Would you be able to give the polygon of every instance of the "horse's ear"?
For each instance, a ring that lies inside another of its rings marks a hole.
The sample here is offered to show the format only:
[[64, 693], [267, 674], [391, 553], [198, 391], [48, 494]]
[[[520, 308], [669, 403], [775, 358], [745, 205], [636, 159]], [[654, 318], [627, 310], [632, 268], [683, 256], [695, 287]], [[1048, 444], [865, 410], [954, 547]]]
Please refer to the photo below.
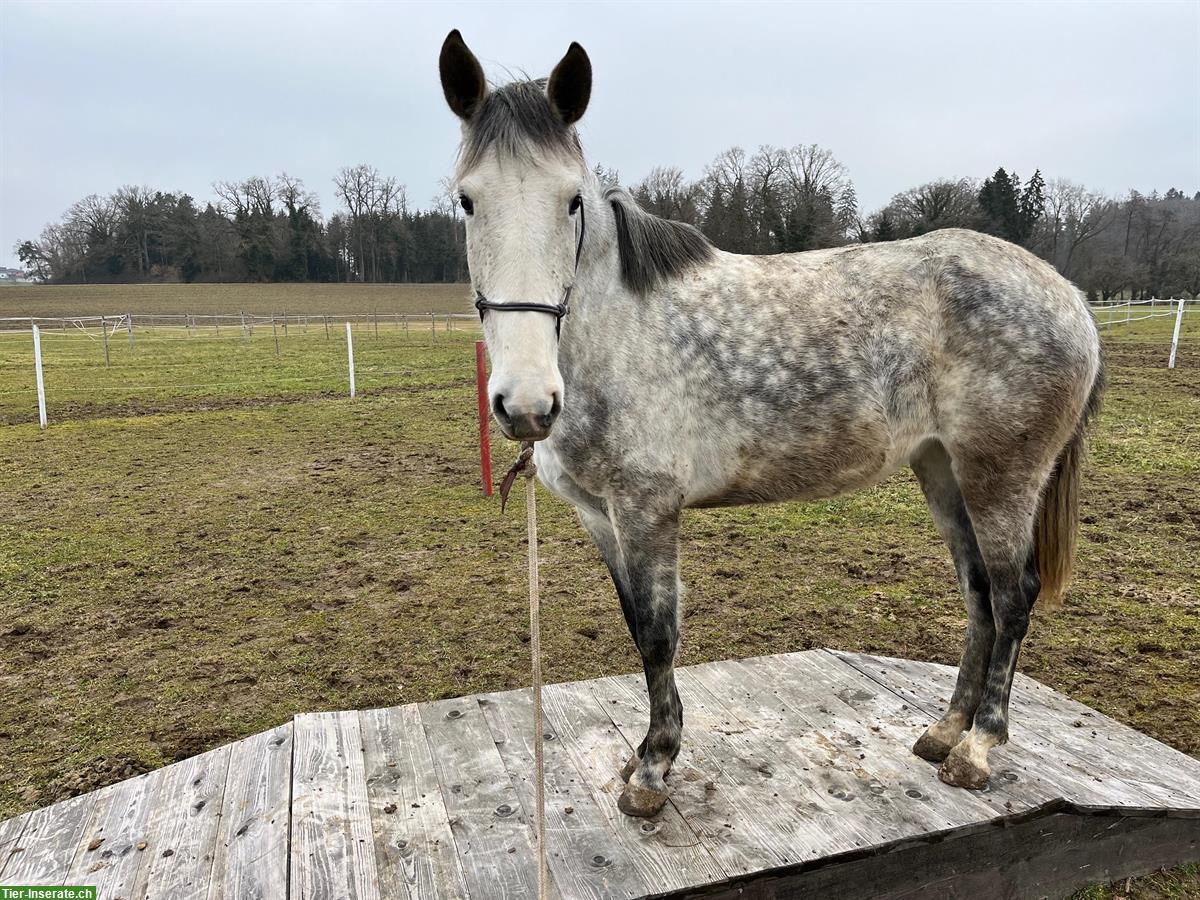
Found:
[[463, 120], [470, 120], [488, 92], [483, 70], [478, 60], [462, 39], [460, 32], [456, 29], [450, 32], [443, 43], [439, 58], [440, 78], [446, 100], [452, 111]]
[[592, 72], [590, 60], [585, 50], [577, 42], [572, 42], [566, 53], [552, 71], [547, 84], [547, 94], [553, 108], [565, 125], [572, 125], [581, 118], [586, 110], [590, 97], [592, 82]]

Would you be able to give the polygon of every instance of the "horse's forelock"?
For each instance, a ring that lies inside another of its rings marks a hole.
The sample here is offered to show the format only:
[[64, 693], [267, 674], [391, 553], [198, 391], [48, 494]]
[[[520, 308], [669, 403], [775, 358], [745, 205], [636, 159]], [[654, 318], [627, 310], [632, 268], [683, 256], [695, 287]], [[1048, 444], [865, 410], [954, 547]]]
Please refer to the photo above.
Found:
[[554, 111], [545, 93], [545, 79], [513, 82], [490, 91], [468, 123], [465, 133], [460, 162], [461, 169], [468, 169], [476, 165], [487, 151], [494, 148], [500, 155], [531, 161], [537, 151], [563, 154], [583, 162], [582, 150], [576, 131], [565, 124]]

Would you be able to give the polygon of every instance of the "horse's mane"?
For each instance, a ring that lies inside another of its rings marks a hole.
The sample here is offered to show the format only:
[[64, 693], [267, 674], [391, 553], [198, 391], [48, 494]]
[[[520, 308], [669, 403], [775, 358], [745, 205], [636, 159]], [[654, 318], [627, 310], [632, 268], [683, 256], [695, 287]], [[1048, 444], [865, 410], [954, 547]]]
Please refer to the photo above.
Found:
[[622, 280], [627, 288], [639, 294], [648, 292], [665, 279], [676, 277], [713, 257], [714, 247], [699, 230], [688, 224], [661, 218], [645, 211], [625, 189], [611, 186], [603, 194], [613, 210], [616, 224], [618, 250]]
[[545, 79], [516, 81], [490, 90], [468, 123], [462, 148], [461, 163], [466, 169], [475, 165], [489, 148], [495, 147], [501, 154], [526, 159], [534, 148], [563, 153], [582, 160], [582, 150], [575, 129], [564, 124], [554, 112], [545, 93]]

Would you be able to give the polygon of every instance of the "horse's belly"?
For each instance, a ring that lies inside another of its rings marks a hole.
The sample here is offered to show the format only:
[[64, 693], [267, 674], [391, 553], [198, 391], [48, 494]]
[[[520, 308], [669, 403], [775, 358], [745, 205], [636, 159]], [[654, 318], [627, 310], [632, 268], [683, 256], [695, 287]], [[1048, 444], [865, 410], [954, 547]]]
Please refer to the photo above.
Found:
[[791, 446], [766, 451], [762, 446], [745, 448], [742, 452], [724, 456], [737, 461], [722, 472], [705, 471], [703, 466], [696, 466], [697, 475], [685, 504], [692, 507], [709, 507], [831, 498], [869, 487], [885, 478], [907, 463], [912, 451], [908, 437], [888, 434], [882, 423], [877, 427], [853, 430], [822, 440], [801, 441]]

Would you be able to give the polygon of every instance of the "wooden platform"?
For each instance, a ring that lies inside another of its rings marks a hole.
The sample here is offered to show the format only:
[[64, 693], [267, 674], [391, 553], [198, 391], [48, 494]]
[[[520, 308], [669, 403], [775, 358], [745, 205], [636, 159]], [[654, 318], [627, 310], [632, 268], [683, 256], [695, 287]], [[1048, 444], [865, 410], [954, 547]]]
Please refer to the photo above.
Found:
[[[969, 792], [940, 784], [935, 767], [911, 755], [910, 744], [942, 709], [953, 685], [953, 670], [933, 664], [820, 651], [693, 666], [678, 671], [686, 718], [685, 747], [670, 779], [673, 799], [654, 820], [631, 820], [617, 812], [618, 769], [644, 732], [648, 708], [640, 676], [623, 676], [547, 687], [547, 805], [553, 897], [628, 898], [647, 896], [786, 897], [1056, 897], [1077, 887], [1200, 858], [1200, 763], [1021, 676], [1014, 690], [1012, 741], [993, 753], [994, 777], [985, 792]], [[528, 689], [368, 711], [319, 713], [142, 776], [0, 823], [0, 884], [95, 884], [103, 900], [215, 898], [533, 898], [531, 698]]]

